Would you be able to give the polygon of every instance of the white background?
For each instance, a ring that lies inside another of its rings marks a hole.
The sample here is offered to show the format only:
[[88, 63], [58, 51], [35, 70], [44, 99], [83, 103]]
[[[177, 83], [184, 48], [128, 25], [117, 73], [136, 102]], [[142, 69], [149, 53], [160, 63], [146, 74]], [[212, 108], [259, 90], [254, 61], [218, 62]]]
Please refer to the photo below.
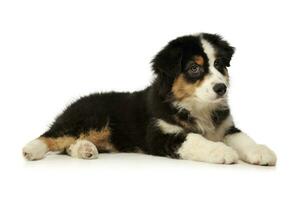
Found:
[[[300, 56], [300, 6], [297, 1], [213, 1], [133, 1], [74, 1], [55, 0], [49, 1], [10, 1], [0, 1], [0, 112], [1, 130], [0, 199], [153, 199], [300, 199], [300, 138]], [[169, 40], [182, 35], [201, 32], [220, 33], [237, 49], [232, 61], [230, 72], [232, 79], [230, 102], [236, 124], [260, 143], [268, 144], [278, 155], [278, 165], [274, 167], [260, 167], [243, 164], [229, 166], [208, 164], [131, 154], [102, 154], [98, 160], [84, 161], [63, 156], [50, 156], [41, 161], [27, 162], [22, 159], [21, 150], [24, 144], [43, 133], [54, 118], [66, 105], [83, 95], [99, 91], [131, 91], [142, 89], [151, 83], [152, 77], [149, 61]]]

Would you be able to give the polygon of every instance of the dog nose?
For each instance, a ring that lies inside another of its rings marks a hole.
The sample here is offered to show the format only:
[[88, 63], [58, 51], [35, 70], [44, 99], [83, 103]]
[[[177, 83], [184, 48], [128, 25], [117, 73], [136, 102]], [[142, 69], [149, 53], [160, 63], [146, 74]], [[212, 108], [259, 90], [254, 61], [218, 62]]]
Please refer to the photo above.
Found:
[[226, 93], [227, 87], [226, 85], [222, 83], [217, 83], [219, 84], [214, 85], [213, 90], [220, 96], [224, 95]]

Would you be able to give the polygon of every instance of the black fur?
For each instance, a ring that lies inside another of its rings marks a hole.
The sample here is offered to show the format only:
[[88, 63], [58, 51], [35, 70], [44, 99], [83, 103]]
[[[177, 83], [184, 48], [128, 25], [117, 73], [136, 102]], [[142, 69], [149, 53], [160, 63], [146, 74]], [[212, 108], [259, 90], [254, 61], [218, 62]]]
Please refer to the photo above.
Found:
[[210, 43], [216, 47], [217, 53], [217, 58], [223, 58], [225, 65], [229, 67], [230, 66], [230, 62], [231, 58], [234, 53], [235, 49], [234, 47], [230, 46], [228, 42], [222, 39], [222, 37], [216, 34], [212, 34], [204, 33], [203, 36], [203, 38], [210, 42]]
[[226, 135], [231, 134], [235, 134], [240, 132], [242, 131], [234, 126], [232, 126], [228, 129], [227, 129], [225, 133]]
[[212, 112], [212, 120], [214, 124], [214, 125], [218, 127], [230, 114], [230, 112], [229, 108], [222, 108], [224, 109], [219, 109]]
[[[130, 93], [103, 93], [93, 94], [82, 98], [69, 106], [55, 121], [47, 132], [41, 136], [55, 138], [65, 136], [71, 136], [77, 138], [83, 133], [93, 130], [100, 130], [108, 124], [111, 131], [111, 135], [110, 142], [115, 146], [118, 151], [125, 152], [133, 152], [139, 149], [147, 153], [162, 156], [168, 156], [177, 158], [176, 150], [185, 140], [186, 134], [195, 128], [194, 118], [190, 114], [188, 110], [178, 108], [173, 105], [174, 97], [171, 91], [172, 85], [175, 79], [180, 73], [184, 73], [188, 81], [196, 81], [187, 74], [187, 65], [194, 55], [201, 55], [204, 59], [204, 73], [208, 73], [208, 59], [201, 46], [199, 36], [184, 36], [176, 39], [172, 41], [156, 55], [152, 62], [152, 67], [156, 77], [152, 85], [141, 91]], [[218, 56], [222, 58], [225, 66], [229, 66], [231, 57], [234, 52], [234, 48], [217, 35], [203, 34], [203, 37], [216, 47]], [[163, 133], [156, 124], [156, 119], [162, 119], [169, 123], [178, 125], [183, 127], [184, 131], [178, 134], [169, 134]], [[215, 126], [219, 126], [222, 122], [229, 114], [229, 109], [224, 110], [217, 110], [211, 115]], [[234, 132], [230, 128], [227, 133]]]

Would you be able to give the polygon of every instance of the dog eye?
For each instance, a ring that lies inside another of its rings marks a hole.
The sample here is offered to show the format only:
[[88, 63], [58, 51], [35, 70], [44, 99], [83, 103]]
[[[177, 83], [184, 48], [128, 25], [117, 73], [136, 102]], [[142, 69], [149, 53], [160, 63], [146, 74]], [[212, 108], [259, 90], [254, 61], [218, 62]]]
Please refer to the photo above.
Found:
[[190, 71], [193, 73], [199, 73], [200, 69], [200, 67], [198, 65], [194, 64], [192, 64], [191, 68], [190, 66]]
[[214, 62], [214, 67], [218, 68], [216, 69], [221, 69], [225, 68], [230, 65], [229, 61], [227, 59], [223, 58], [217, 58]]
[[226, 66], [225, 62], [221, 59], [216, 59], [214, 62], [214, 67], [219, 71], [222, 73], [225, 69], [226, 71]]
[[193, 63], [189, 66], [188, 73], [190, 76], [190, 77], [195, 78], [199, 78], [204, 72], [204, 68], [200, 66], [195, 63]]
[[214, 62], [214, 67], [218, 68], [222, 68], [225, 67], [222, 61], [222, 59], [216, 59]]

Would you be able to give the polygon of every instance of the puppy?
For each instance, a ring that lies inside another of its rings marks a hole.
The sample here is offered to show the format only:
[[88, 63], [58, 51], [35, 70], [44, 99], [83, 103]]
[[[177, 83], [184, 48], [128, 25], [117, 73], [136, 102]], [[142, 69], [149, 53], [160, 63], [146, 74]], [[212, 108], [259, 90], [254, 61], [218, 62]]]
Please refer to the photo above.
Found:
[[73, 157], [85, 159], [96, 159], [101, 152], [142, 152], [147, 154], [212, 163], [229, 164], [235, 163], [240, 159], [251, 164], [272, 166], [276, 164], [276, 154], [266, 146], [258, 144], [247, 135], [236, 127], [233, 121], [227, 101], [227, 93], [229, 85], [229, 75], [227, 69], [230, 65], [230, 61], [235, 49], [219, 36], [214, 34], [203, 33], [199, 34], [180, 37], [168, 43], [152, 60], [152, 68], [156, 76], [152, 84], [144, 90], [131, 93], [125, 93], [117, 92], [94, 94], [81, 98], [72, 104], [60, 115], [56, 119], [50, 128], [38, 138], [28, 143], [23, 150], [24, 157], [28, 160], [40, 160], [50, 151], [66, 153]]

